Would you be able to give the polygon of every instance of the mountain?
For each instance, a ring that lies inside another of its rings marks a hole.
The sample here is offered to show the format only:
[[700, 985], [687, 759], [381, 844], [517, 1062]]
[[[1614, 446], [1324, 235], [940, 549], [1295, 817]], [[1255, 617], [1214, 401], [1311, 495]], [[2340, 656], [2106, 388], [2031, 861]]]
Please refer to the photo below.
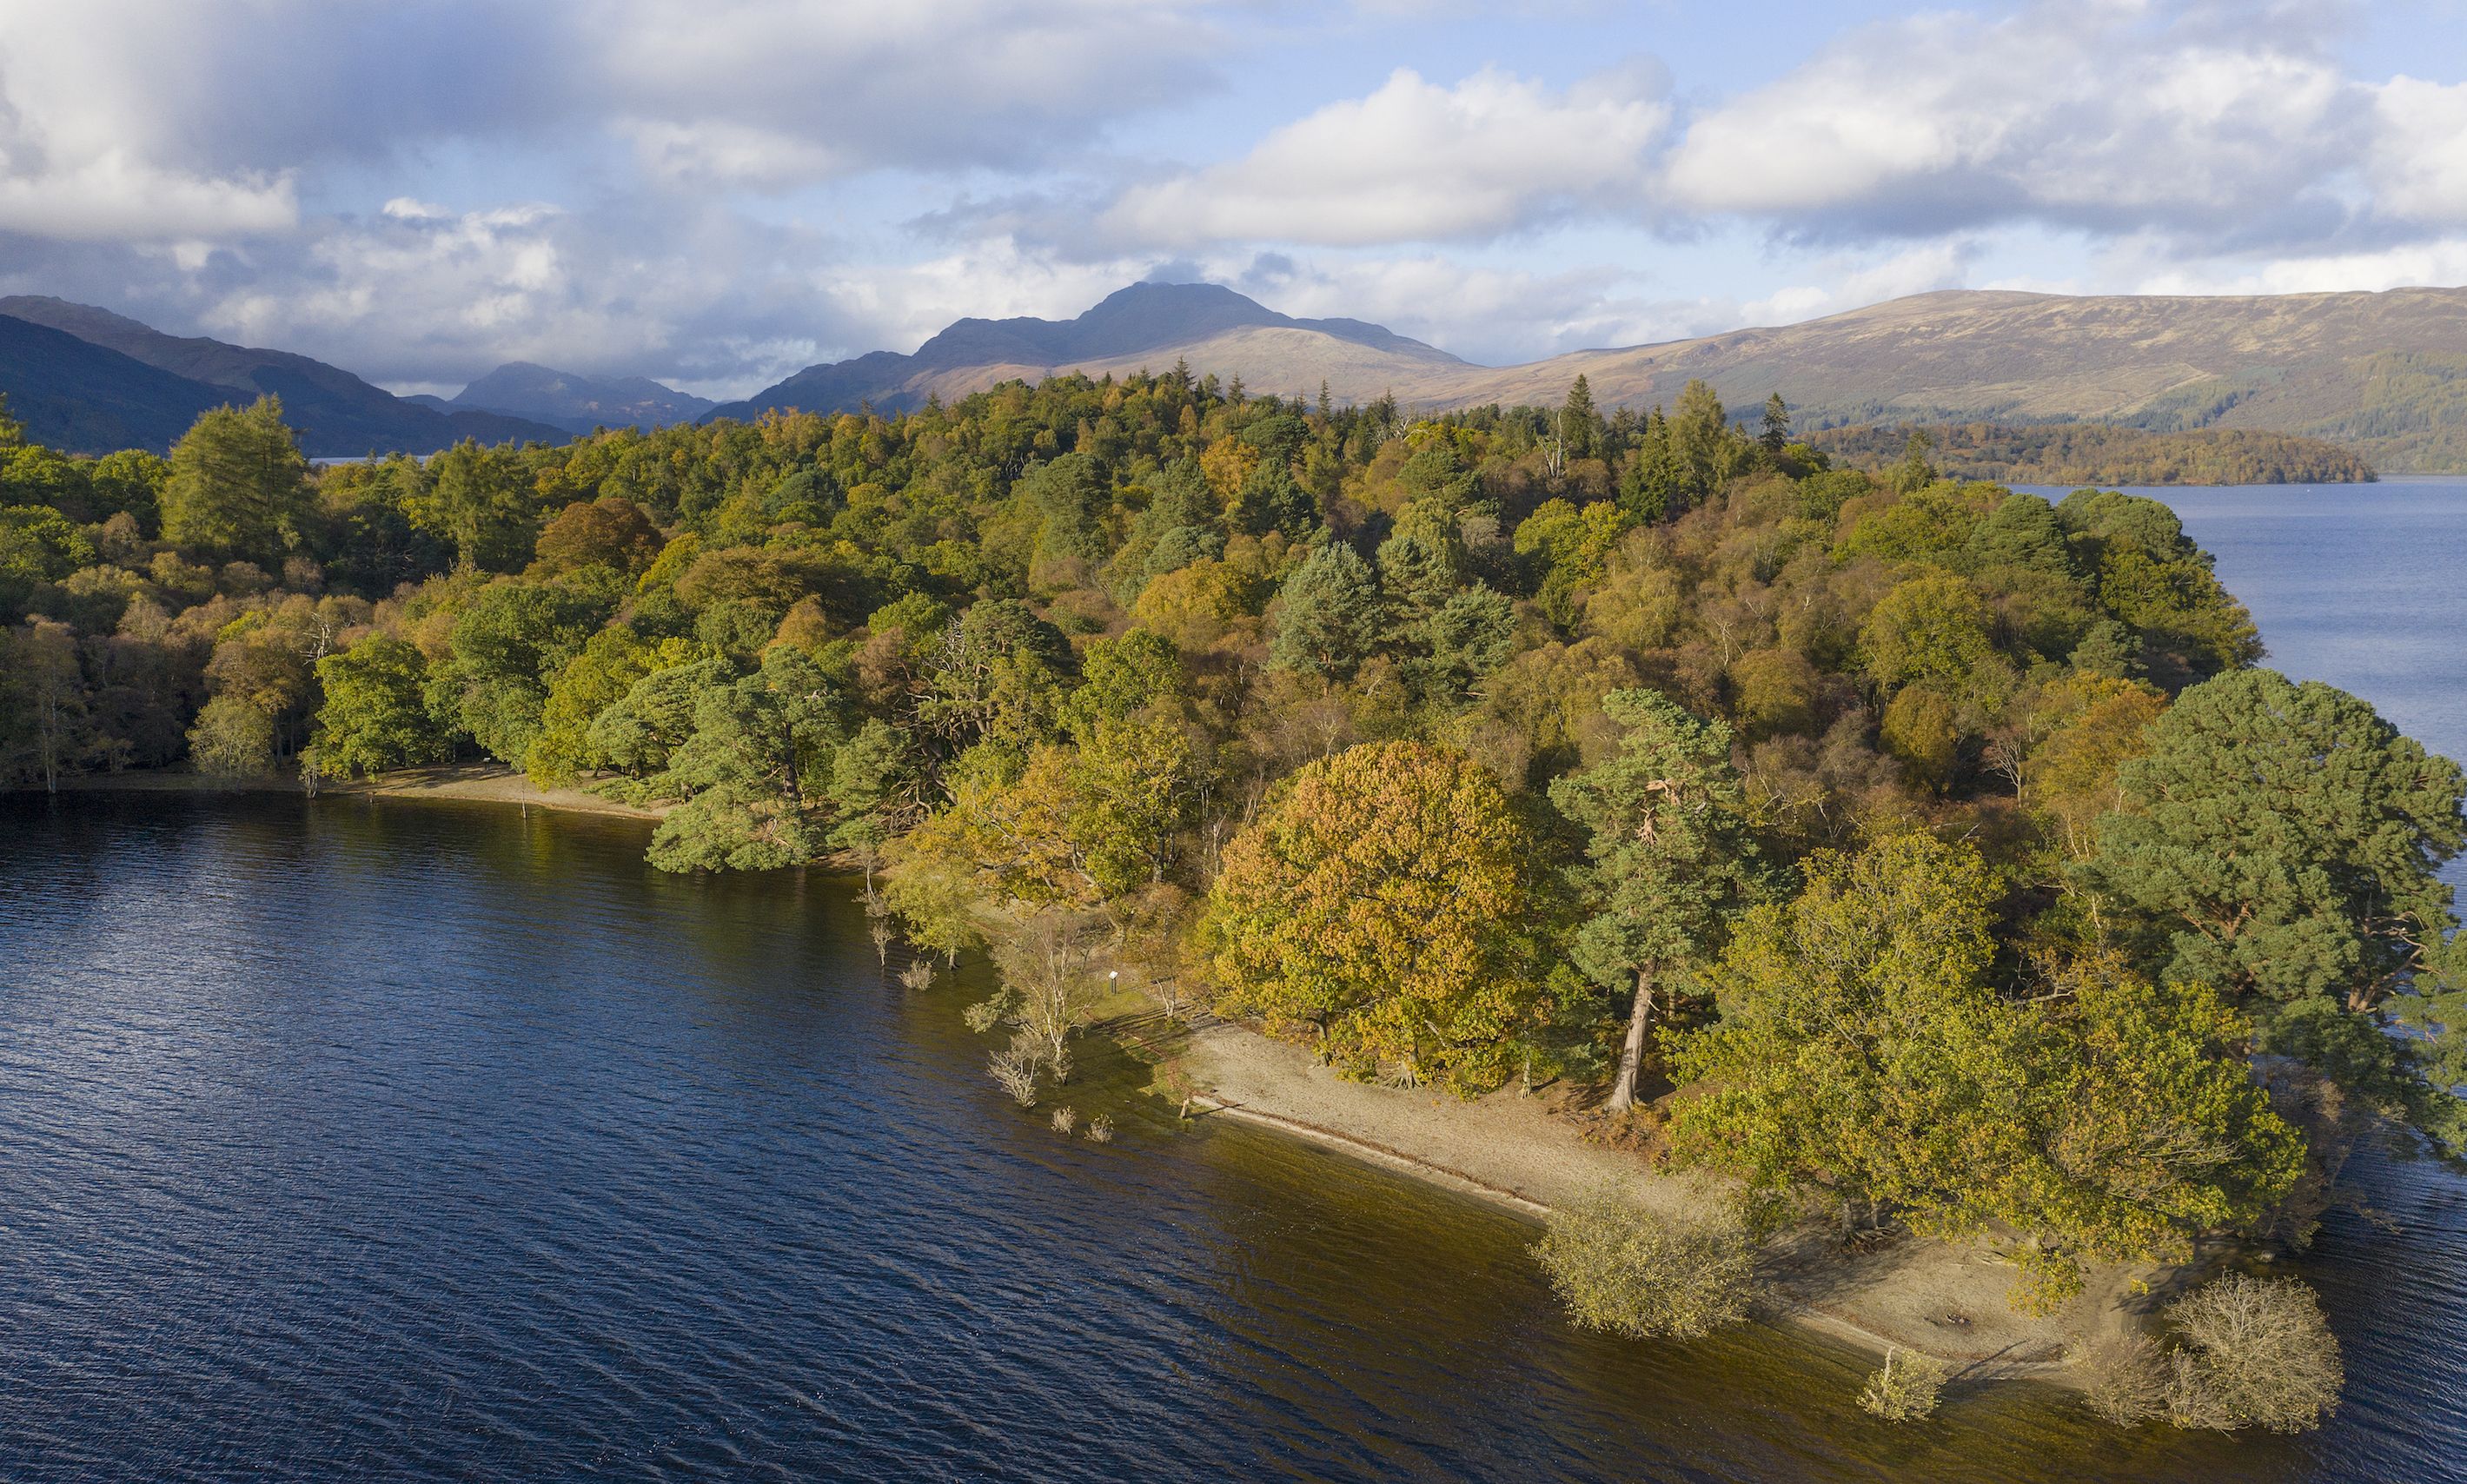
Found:
[[[567, 441], [563, 428], [492, 412], [440, 410], [399, 398], [340, 369], [290, 352], [240, 347], [202, 337], [174, 337], [110, 311], [43, 296], [0, 297], [0, 316], [55, 330], [194, 387], [211, 388], [215, 403], [246, 403], [264, 393], [281, 397], [288, 422], [300, 431], [303, 450], [313, 457], [340, 457], [399, 451], [425, 454], [468, 438], [490, 443], [520, 440]], [[160, 437], [160, 425], [178, 416], [190, 393], [156, 382], [143, 384], [124, 377], [110, 389], [123, 410], [114, 415], [132, 427], [142, 422], [155, 433], [142, 446], [166, 448], [195, 416], [192, 408], [169, 437]], [[35, 393], [91, 405], [37, 381]]]
[[713, 408], [714, 403], [640, 376], [600, 381], [522, 361], [505, 364], [473, 382], [448, 403], [435, 404], [447, 410], [493, 412], [536, 420], [581, 434], [600, 426], [634, 426], [649, 429], [693, 420]]
[[1750, 329], [1658, 346], [1577, 352], [1532, 364], [1397, 388], [1398, 395], [1452, 403], [1555, 401], [1579, 372], [1602, 405], [1670, 404], [1687, 378], [1703, 376], [1742, 412], [1779, 390], [1806, 427], [1884, 421], [2107, 422], [2165, 432], [2210, 428], [2293, 433], [2339, 441], [2385, 471], [2467, 470], [2467, 288], [2404, 288], [2381, 292], [2226, 297], [2071, 296], [1993, 291], [1948, 291], [1911, 297], [1794, 326]]
[[1810, 322], [1631, 348], [1578, 351], [1518, 367], [1482, 368], [1361, 321], [1289, 319], [1220, 286], [1142, 283], [1121, 291], [1072, 322], [962, 320], [908, 356], [880, 352], [808, 370], [712, 416], [746, 416], [772, 407], [848, 411], [866, 401], [886, 412], [1064, 371], [1120, 373], [1187, 360], [1195, 371], [1240, 378], [1256, 391], [1312, 393], [1324, 378], [1339, 401], [1365, 402], [1388, 393], [1422, 409], [1558, 401], [1580, 372], [1601, 407], [1671, 405], [1687, 379], [1703, 377], [1742, 413], [1779, 390], [1807, 429], [1884, 422], [2108, 422], [2166, 433], [2216, 427], [2297, 434], [2337, 440], [2383, 470], [2467, 471], [2467, 288], [2240, 297], [2081, 297], [1998, 291], [1948, 291], [1910, 297]]
[[865, 402], [886, 412], [914, 408], [935, 394], [949, 399], [1016, 378], [1031, 381], [1073, 369], [1095, 374], [1166, 369], [1181, 357], [1198, 371], [1244, 379], [1256, 390], [1309, 393], [1324, 379], [1347, 396], [1376, 396], [1387, 378], [1473, 368], [1449, 353], [1365, 322], [1347, 319], [1307, 320], [1282, 315], [1221, 285], [1141, 282], [1118, 291], [1073, 321], [962, 319], [908, 355], [878, 351], [838, 363], [808, 368], [746, 400], [715, 408], [710, 416], [751, 416], [770, 409], [850, 410]]
[[24, 423], [31, 440], [64, 451], [98, 454], [129, 447], [164, 449], [189, 428], [198, 414], [230, 399], [226, 392], [160, 370], [59, 330], [11, 317], [0, 316], [0, 394], [6, 397], [8, 414]]

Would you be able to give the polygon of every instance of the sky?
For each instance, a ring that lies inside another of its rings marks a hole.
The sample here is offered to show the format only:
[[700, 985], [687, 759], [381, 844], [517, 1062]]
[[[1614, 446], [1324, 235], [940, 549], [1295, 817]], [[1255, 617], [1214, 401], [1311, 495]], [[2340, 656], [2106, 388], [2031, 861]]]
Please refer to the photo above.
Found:
[[592, 375], [645, 374], [712, 396], [745, 394], [810, 363], [916, 346], [962, 315], [1067, 317], [1139, 279], [1223, 282], [1288, 314], [1369, 319], [1487, 365], [1806, 319], [1905, 294], [1959, 286], [2073, 293], [2265, 293], [2467, 283], [2467, 0], [2090, 0], [1996, 5], [1355, 0], [0, 0], [0, 289], [96, 303], [170, 330], [306, 352], [396, 390], [451, 393], [504, 360], [529, 360]]

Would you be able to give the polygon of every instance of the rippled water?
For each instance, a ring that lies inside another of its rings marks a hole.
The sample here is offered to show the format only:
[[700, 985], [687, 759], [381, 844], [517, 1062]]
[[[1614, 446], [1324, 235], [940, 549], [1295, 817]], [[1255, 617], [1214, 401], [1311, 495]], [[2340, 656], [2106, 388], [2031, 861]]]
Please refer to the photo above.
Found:
[[[1767, 1330], [1677, 1349], [1598, 1339], [1568, 1329], [1523, 1251], [1531, 1231], [1502, 1212], [1238, 1125], [1185, 1131], [1135, 1091], [1139, 1069], [1092, 1048], [1070, 1101], [1121, 1125], [1113, 1145], [1064, 1139], [998, 1098], [957, 1015], [973, 983], [913, 995], [885, 980], [845, 881], [817, 875], [692, 882], [643, 867], [639, 825], [473, 806], [395, 801], [88, 796], [0, 798], [0, 1478], [725, 1477], [2414, 1480], [2462, 1476], [2467, 1183], [2421, 1162], [2367, 1170], [2381, 1225], [2338, 1219], [2312, 1262], [2354, 1362], [2351, 1400], [2330, 1430], [2300, 1440], [2113, 1433], [2032, 1387], [1956, 1396], [1927, 1428], [1887, 1429], [1850, 1405], [1866, 1359]], [[2435, 514], [2380, 565], [2376, 506], [2325, 524], [2253, 491], [2174, 497], [2288, 667], [2337, 663], [2342, 630], [2275, 607], [2347, 562], [2343, 602], [2374, 606], [2364, 652], [2467, 632], [2428, 551], [2467, 550], [2467, 486], [2400, 508]], [[2462, 753], [2448, 656], [2378, 702], [2430, 740]]]

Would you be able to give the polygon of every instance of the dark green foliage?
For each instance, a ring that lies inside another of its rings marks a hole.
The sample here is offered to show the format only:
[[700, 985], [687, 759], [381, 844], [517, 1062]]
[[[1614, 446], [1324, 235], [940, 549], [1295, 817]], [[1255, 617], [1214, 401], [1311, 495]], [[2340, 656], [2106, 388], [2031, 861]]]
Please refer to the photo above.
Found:
[[[2122, 768], [2122, 810], [2100, 822], [2097, 855], [2083, 868], [2085, 879], [2130, 911], [2152, 939], [2169, 978], [2207, 983], [2244, 999], [2275, 1035], [2340, 1068], [2387, 1098], [2408, 1089], [2372, 1085], [2380, 1049], [2367, 1041], [2351, 1046], [2320, 1008], [2332, 1005], [2367, 1024], [2389, 1009], [2410, 1010], [2409, 990], [2421, 978], [2433, 985], [2453, 924], [2451, 891], [2435, 873], [2467, 843], [2467, 775], [2401, 735], [2363, 701], [2320, 683], [2296, 684], [2267, 669], [2224, 675], [2186, 691], [2151, 731], [2149, 754]], [[2455, 1065], [2466, 1034], [2442, 1023], [2418, 1023], [2419, 1043], [2438, 1065]], [[2447, 1082], [2409, 1093], [2448, 1103]]]
[[1385, 607], [1374, 572], [1349, 545], [1333, 541], [1315, 548], [1285, 584], [1279, 596], [1277, 638], [1271, 651], [1272, 662], [1280, 667], [1332, 679], [1347, 678], [1373, 650], [1388, 627]]
[[315, 669], [326, 699], [317, 716], [318, 739], [312, 751], [315, 766], [328, 774], [366, 775], [445, 759], [448, 741], [422, 699], [427, 667], [418, 648], [401, 641], [375, 634], [341, 653], [321, 660]]

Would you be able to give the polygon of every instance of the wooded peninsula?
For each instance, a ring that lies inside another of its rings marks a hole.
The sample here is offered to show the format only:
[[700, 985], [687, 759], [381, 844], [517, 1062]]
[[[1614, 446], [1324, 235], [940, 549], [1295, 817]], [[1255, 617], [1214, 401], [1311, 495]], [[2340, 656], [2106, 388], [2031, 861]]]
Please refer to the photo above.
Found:
[[[1550, 1081], [1583, 1087], [1605, 1129], [1724, 1194], [1685, 1217], [1604, 1202], [1559, 1212], [1539, 1252], [1578, 1320], [1636, 1335], [1700, 1335], [1747, 1312], [1758, 1240], [1817, 1222], [1854, 1245], [1911, 1235], [1980, 1243], [2009, 1266], [2017, 1309], [2063, 1309], [2094, 1262], [2184, 1262], [2222, 1242], [2302, 1244], [2358, 1139], [2467, 1149], [2467, 956], [2438, 868], [2467, 844], [2467, 779], [2348, 694], [2266, 670], [2255, 627], [2163, 504], [2087, 487], [2058, 503], [1940, 475], [1922, 441], [1861, 470], [1795, 437], [1780, 397], [1743, 422], [1697, 382], [1668, 410], [1600, 412], [1580, 378], [1562, 404], [1409, 417], [1396, 405], [1258, 395], [1182, 369], [1012, 385], [898, 416], [796, 415], [310, 468], [273, 401], [206, 412], [168, 458], [69, 458], [0, 430], [0, 774], [20, 786], [128, 768], [331, 779], [483, 756], [665, 812], [648, 858], [668, 870], [759, 870], [843, 859], [920, 951], [993, 956], [1004, 988], [973, 1010], [995, 1078], [1025, 1105], [1063, 1079], [1110, 971], [1181, 1017], [1200, 1006], [1301, 1045], [1351, 1078], [1471, 1095]], [[2231, 1273], [2177, 1300], [2154, 1334], [2076, 1358], [2103, 1414], [2212, 1428], [2313, 1426], [2337, 1403], [2339, 1357], [2309, 1289]], [[1942, 1378], [1923, 1356], [1894, 1355], [1861, 1400], [1883, 1417], [1923, 1416]]]

